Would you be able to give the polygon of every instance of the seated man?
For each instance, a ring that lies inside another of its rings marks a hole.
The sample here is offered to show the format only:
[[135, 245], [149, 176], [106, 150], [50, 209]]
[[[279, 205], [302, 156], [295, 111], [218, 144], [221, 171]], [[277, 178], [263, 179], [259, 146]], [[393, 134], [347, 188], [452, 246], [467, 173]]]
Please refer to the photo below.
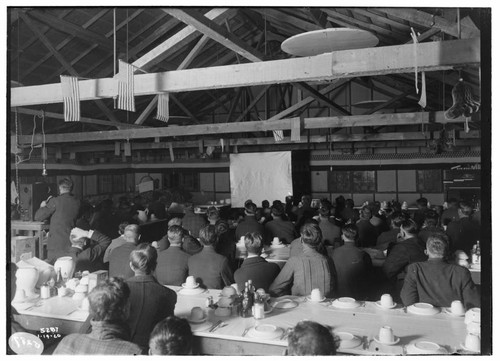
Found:
[[75, 262], [75, 272], [88, 270], [90, 273], [108, 268], [104, 266], [103, 257], [107, 247], [111, 244], [111, 239], [105, 235], [95, 230], [86, 231], [79, 228], [72, 228], [70, 235], [70, 241], [72, 246], [68, 252]]
[[268, 262], [260, 256], [262, 249], [262, 236], [257, 233], [248, 233], [245, 237], [245, 245], [248, 255], [241, 265], [240, 268], [235, 271], [234, 276], [235, 281], [238, 285], [238, 289], [243, 290], [246, 281], [251, 280], [256, 289], [262, 288], [268, 293], [269, 287], [281, 270], [277, 264]]
[[92, 331], [88, 334], [71, 334], [63, 338], [56, 348], [53, 354], [88, 355], [86, 354], [129, 355], [141, 355], [141, 348], [135, 344], [129, 341], [129, 335], [126, 323], [123, 321], [128, 319], [130, 290], [126, 283], [120, 278], [111, 278], [100, 283], [88, 294], [90, 318], [90, 323], [92, 327]]
[[294, 224], [290, 221], [284, 219], [285, 210], [282, 202], [274, 204], [271, 208], [271, 214], [272, 220], [266, 223], [264, 227], [267, 234], [267, 239], [271, 241], [274, 237], [278, 237], [283, 244], [289, 244], [296, 238], [297, 234]]
[[216, 233], [215, 226], [211, 225], [208, 225], [200, 230], [199, 238], [204, 247], [203, 247], [202, 251], [190, 257], [188, 263], [189, 275], [194, 276], [197, 282], [203, 287], [211, 289], [221, 289], [225, 286], [230, 286], [233, 282], [233, 275], [227, 258], [219, 254], [215, 251], [214, 246], [216, 239]]
[[363, 248], [376, 246], [377, 240], [379, 233], [378, 229], [369, 221], [372, 217], [372, 213], [370, 209], [365, 205], [361, 210], [360, 214], [360, 218], [356, 224], [358, 231], [358, 239], [357, 246]]
[[418, 234], [418, 238], [425, 244], [430, 235], [437, 233], [445, 234], [445, 230], [439, 226], [439, 216], [436, 211], [430, 209], [425, 213], [425, 217], [422, 228]]
[[118, 232], [120, 236], [112, 240], [110, 245], [107, 248], [104, 254], [103, 259], [104, 263], [109, 263], [109, 256], [112, 250], [126, 243], [126, 240], [124, 236], [124, 232], [127, 225], [129, 224], [128, 221], [123, 221], [125, 222], [121, 222], [118, 228]]
[[216, 241], [214, 245], [214, 248], [217, 253], [226, 257], [233, 272], [236, 270], [238, 262], [236, 258], [236, 253], [235, 230], [230, 228], [227, 220], [219, 219], [215, 225], [216, 233]]
[[161, 285], [152, 274], [156, 268], [157, 260], [157, 253], [156, 249], [147, 243], [139, 244], [130, 255], [130, 266], [135, 275], [126, 281], [130, 289], [130, 314], [127, 322], [130, 328], [132, 342], [138, 344], [145, 351], [148, 346], [149, 336], [155, 324], [168, 316], [173, 316], [175, 305], [177, 301], [177, 294], [172, 290]]
[[336, 279], [335, 268], [331, 259], [319, 252], [323, 247], [321, 230], [317, 224], [307, 223], [301, 229], [301, 240], [303, 249], [303, 253], [297, 256], [293, 256], [289, 258], [276, 278], [271, 285], [269, 291], [274, 296], [279, 296], [288, 294], [300, 296], [306, 296], [311, 294], [312, 289], [319, 288], [323, 295], [329, 298], [335, 294]]
[[413, 216], [413, 219], [419, 228], [421, 228], [424, 222], [426, 212], [429, 210], [428, 205], [428, 201], [427, 199], [422, 197], [422, 198], [417, 199], [416, 203], [418, 208], [415, 212]]
[[192, 352], [193, 337], [190, 325], [186, 319], [174, 316], [170, 316], [157, 323], [150, 335], [149, 344], [149, 355], [190, 355]]
[[480, 307], [480, 295], [471, 278], [470, 271], [464, 267], [458, 265], [445, 262], [443, 258], [447, 253], [448, 246], [445, 236], [440, 234], [430, 235], [427, 241], [426, 248], [426, 252], [429, 258], [427, 261], [413, 263], [408, 266], [407, 273], [401, 293], [401, 298], [405, 306], [411, 305], [417, 302], [422, 302], [429, 303], [437, 307], [449, 307], [454, 300], [461, 300], [467, 309], [474, 307]]
[[404, 219], [403, 215], [400, 211], [396, 211], [391, 214], [391, 229], [380, 234], [377, 239], [377, 243], [375, 248], [381, 250], [386, 250], [391, 243], [395, 243], [397, 241], [397, 237], [400, 232], [400, 226]]
[[370, 278], [373, 271], [371, 258], [366, 252], [355, 246], [355, 242], [357, 235], [357, 230], [356, 226], [352, 224], [347, 224], [342, 229], [342, 238], [344, 245], [333, 250], [332, 258], [334, 263], [337, 274], [338, 286], [338, 296], [341, 297], [345, 296], [354, 298], [360, 300], [366, 299], [369, 294], [368, 289], [371, 283]]
[[132, 277], [134, 274], [129, 265], [129, 258], [130, 254], [136, 247], [139, 242], [141, 237], [139, 227], [137, 224], [130, 224], [125, 227], [124, 233], [124, 237], [126, 241], [123, 245], [116, 248], [110, 253], [109, 258], [109, 273], [110, 277], [118, 276], [126, 279]]
[[323, 235], [323, 239], [325, 246], [339, 246], [341, 243], [341, 228], [337, 225], [334, 222], [330, 217], [332, 208], [332, 206], [330, 202], [326, 200], [321, 201], [321, 206], [319, 210], [319, 216], [318, 223]]
[[183, 228], [187, 230], [189, 234], [195, 237], [198, 237], [200, 229], [207, 223], [203, 216], [199, 214], [194, 213], [193, 203], [185, 203], [184, 208], [184, 217], [182, 218], [182, 222]]
[[256, 218], [256, 212], [257, 208], [255, 204], [251, 202], [245, 204], [245, 217], [237, 226], [235, 232], [235, 237], [237, 241], [242, 237], [244, 237], [247, 233], [256, 232], [264, 236], [266, 241], [267, 239], [265, 232], [264, 224], [263, 226]]
[[188, 275], [188, 260], [190, 255], [182, 250], [181, 247], [184, 234], [184, 230], [179, 225], [174, 225], [169, 228], [167, 234], [168, 240], [170, 244], [169, 248], [160, 252], [158, 258], [158, 265], [156, 269], [156, 276], [161, 285], [171, 285], [180, 286], [186, 279]]
[[451, 251], [462, 250], [466, 252], [469, 252], [480, 237], [481, 228], [476, 223], [472, 221], [471, 216], [473, 211], [471, 205], [465, 202], [460, 202], [458, 213], [459, 219], [449, 223], [446, 229], [446, 234], [448, 235], [450, 243], [449, 246]]
[[286, 351], [286, 355], [295, 356], [336, 355], [336, 343], [333, 336], [328, 328], [318, 323], [311, 321], [302, 321], [296, 324], [296, 325], [288, 336], [288, 347]]

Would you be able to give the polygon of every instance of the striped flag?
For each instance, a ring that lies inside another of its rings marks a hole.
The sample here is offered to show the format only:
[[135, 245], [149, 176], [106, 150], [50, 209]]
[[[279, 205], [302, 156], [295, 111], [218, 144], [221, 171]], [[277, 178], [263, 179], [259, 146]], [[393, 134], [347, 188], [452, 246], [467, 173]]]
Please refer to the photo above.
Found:
[[279, 142], [284, 140], [284, 135], [283, 130], [273, 130], [273, 134], [275, 141], [275, 142]]
[[119, 71], [116, 77], [118, 80], [118, 109], [135, 112], [134, 85], [134, 66], [123, 61], [119, 59]]
[[157, 111], [157, 115], [156, 118], [161, 121], [168, 122], [169, 118], [169, 93], [162, 93], [158, 95]]
[[64, 106], [64, 118], [65, 122], [69, 122], [80, 121], [80, 98], [79, 93], [78, 78], [73, 76], [69, 76], [61, 75], [60, 77], [61, 81], [63, 102]]

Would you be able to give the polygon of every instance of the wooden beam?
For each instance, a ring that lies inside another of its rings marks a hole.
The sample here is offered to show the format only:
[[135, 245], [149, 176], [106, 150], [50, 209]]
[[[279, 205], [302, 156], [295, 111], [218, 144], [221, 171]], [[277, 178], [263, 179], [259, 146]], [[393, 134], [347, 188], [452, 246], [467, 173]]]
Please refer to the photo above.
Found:
[[180, 102], [174, 94], [170, 94], [170, 99], [180, 107], [183, 112], [187, 115], [196, 123], [200, 123], [200, 122], [196, 116], [185, 106]]
[[193, 27], [205, 35], [222, 44], [229, 49], [254, 62], [262, 61], [261, 55], [254, 49], [247, 44], [238, 37], [222, 27], [216, 24], [212, 21], [195, 10], [187, 8], [183, 9], [168, 8], [162, 10], [185, 23]]
[[[73, 67], [66, 60], [53, 46], [48, 38], [44, 35], [27, 15], [22, 12], [19, 13], [21, 17], [35, 35], [39, 37], [40, 41], [45, 45], [54, 56], [64, 67], [71, 75], [79, 77], [79, 75]], [[107, 108], [103, 101], [99, 99], [94, 99], [97, 105], [106, 115], [111, 121], [118, 122], [116, 118], [112, 112]]]
[[[45, 134], [45, 143], [83, 142], [128, 139], [140, 139], [161, 137], [194, 136], [213, 134], [227, 134], [236, 133], [281, 130], [290, 128], [290, 118], [276, 120], [207, 124], [194, 125], [178, 127], [144, 128], [139, 129], [119, 130], [78, 133], [52, 134]], [[312, 118], [304, 118], [304, 129], [340, 128], [351, 127], [392, 125], [416, 125], [434, 123], [464, 123], [463, 119], [457, 119], [449, 120], [444, 117], [444, 112], [427, 113], [422, 111], [413, 113], [375, 114], [369, 115], [347, 116]], [[32, 136], [19, 136], [19, 144], [31, 143]], [[41, 135], [35, 135], [34, 139], [41, 142]]]
[[[247, 114], [257, 103], [266, 93], [268, 90], [272, 85], [269, 85], [265, 87], [259, 93], [252, 101], [244, 111], [242, 112], [241, 113], [235, 121], [236, 122], [241, 122]], [[248, 90], [251, 91], [251, 89]]]
[[[382, 8], [380, 10], [392, 16], [403, 19], [417, 25], [427, 28], [435, 27], [447, 34], [459, 38], [457, 22], [452, 22], [441, 17], [415, 9], [409, 8]], [[461, 24], [461, 39], [479, 37], [480, 33], [478, 29], [465, 24]]]
[[199, 40], [196, 45], [192, 48], [190, 52], [184, 59], [181, 63], [178, 68], [178, 70], [186, 69], [192, 62], [197, 55], [198, 55], [200, 51], [206, 44], [210, 39], [207, 35], [203, 35]]
[[[178, 50], [184, 45], [193, 40], [197, 36], [197, 32], [195, 28], [191, 26], [188, 26], [181, 30], [174, 35], [151, 50], [133, 63], [133, 65], [142, 69], [146, 70], [155, 65], [167, 57], [168, 53], [173, 53]], [[221, 24], [227, 18], [235, 14], [236, 10], [234, 9], [220, 8], [214, 8], [204, 15], [209, 19]]]
[[[86, 117], [81, 117], [80, 121], [84, 123], [88, 123], [92, 124], [101, 125], [112, 127], [115, 127], [119, 129], [136, 128], [141, 128], [140, 126], [124, 123], [115, 122], [97, 119]], [[16, 108], [11, 108], [12, 113], [17, 109], [18, 113], [21, 114], [32, 115], [36, 115], [41, 116], [42, 112], [41, 110], [37, 110], [20, 107]], [[64, 119], [64, 114], [57, 113], [51, 112], [43, 111], [44, 115], [49, 118], [60, 119]]]
[[316, 8], [307, 8], [308, 11], [312, 20], [319, 26], [322, 28], [327, 28], [328, 26], [328, 21], [327, 21], [325, 13], [323, 13], [320, 9]]
[[242, 92], [244, 88], [239, 87], [237, 91], [235, 96], [232, 101], [229, 112], [226, 118], [226, 123], [230, 121], [236, 108], [237, 104], [238, 104], [241, 97]]
[[[288, 82], [328, 80], [350, 77], [381, 75], [414, 71], [414, 45], [403, 45], [341, 51], [309, 57], [278, 60], [255, 63], [221, 66], [197, 69], [190, 69], [157, 73], [136, 75], [134, 92], [136, 96], [156, 94], [162, 92], [175, 92], [227, 88]], [[446, 70], [459, 66], [480, 66], [480, 38], [472, 39], [422, 43], [417, 46], [418, 67], [420, 71]], [[61, 84], [47, 84], [47, 85], [23, 87], [11, 89], [11, 106], [22, 106], [35, 104], [62, 103]], [[117, 95], [115, 80], [110, 78], [79, 81], [81, 101], [113, 97]]]
[[283, 12], [274, 9], [269, 7], [265, 8], [252, 8], [252, 10], [259, 13], [264, 16], [273, 18], [278, 21], [284, 23], [288, 23], [292, 25], [299, 30], [308, 31], [320, 30], [324, 28], [312, 22], [305, 21], [294, 16], [287, 15]]
[[335, 113], [343, 115], [351, 115], [351, 113], [335, 103], [327, 97], [319, 92], [315, 89], [310, 86], [307, 83], [302, 82], [293, 84], [298, 87], [302, 90], [308, 93], [320, 103], [332, 109]]
[[[106, 49], [113, 49], [113, 40], [83, 28], [78, 25], [72, 23], [52, 15], [46, 12], [37, 10], [33, 11], [28, 11], [29, 16], [34, 18], [43, 23], [48, 25], [52, 28], [73, 36], [75, 36], [90, 43], [99, 45]], [[125, 47], [124, 43], [120, 41], [116, 41], [120, 46]]]
[[146, 107], [145, 109], [139, 116], [134, 123], [134, 124], [139, 125], [143, 124], [149, 115], [153, 112], [157, 105], [158, 101], [158, 95], [155, 95], [154, 97]]

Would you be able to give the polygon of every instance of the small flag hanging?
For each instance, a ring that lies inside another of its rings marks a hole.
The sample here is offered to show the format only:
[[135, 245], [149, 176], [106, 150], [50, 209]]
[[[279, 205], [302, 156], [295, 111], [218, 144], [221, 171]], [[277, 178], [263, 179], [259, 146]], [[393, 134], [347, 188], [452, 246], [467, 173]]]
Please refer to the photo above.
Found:
[[157, 115], [156, 118], [161, 121], [166, 122], [168, 122], [169, 118], [169, 93], [162, 93], [158, 95], [157, 111]]
[[117, 105], [118, 109], [135, 112], [134, 85], [134, 66], [123, 61], [119, 59], [119, 71], [116, 75], [118, 82], [118, 103]]
[[275, 142], [279, 142], [283, 141], [284, 137], [283, 130], [273, 130], [273, 134], [275, 141]]
[[69, 76], [61, 75], [60, 77], [61, 81], [63, 102], [64, 106], [64, 118], [65, 122], [69, 122], [80, 121], [80, 98], [79, 93], [78, 78], [73, 76]]

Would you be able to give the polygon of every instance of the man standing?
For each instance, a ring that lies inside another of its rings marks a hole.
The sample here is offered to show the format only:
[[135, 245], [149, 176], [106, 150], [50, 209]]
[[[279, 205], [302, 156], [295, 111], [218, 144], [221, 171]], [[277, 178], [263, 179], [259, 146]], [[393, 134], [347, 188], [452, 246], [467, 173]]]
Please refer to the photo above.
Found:
[[429, 236], [426, 246], [426, 252], [429, 258], [427, 262], [417, 262], [409, 265], [403, 287], [401, 293], [401, 298], [405, 306], [411, 305], [417, 302], [422, 302], [429, 303], [437, 307], [449, 307], [454, 300], [461, 300], [467, 309], [474, 307], [480, 307], [480, 298], [479, 293], [472, 280], [469, 270], [461, 266], [445, 262], [443, 258], [447, 253], [447, 242], [444, 236], [439, 234]]
[[[69, 239], [71, 230], [74, 226], [79, 213], [80, 201], [71, 194], [73, 183], [70, 179], [66, 178], [59, 181], [59, 196], [41, 202], [40, 207], [35, 214], [34, 221], [42, 221], [47, 220], [50, 216], [50, 225], [47, 243], [47, 261], [52, 264], [60, 257], [65, 255], [71, 246]], [[42, 254], [42, 249], [39, 253]]]
[[116, 248], [110, 253], [109, 258], [109, 273], [110, 277], [120, 276], [126, 279], [133, 276], [134, 272], [130, 269], [129, 262], [129, 257], [131, 253], [136, 247], [139, 242], [140, 237], [139, 228], [138, 224], [130, 224], [125, 227], [124, 233], [124, 237], [126, 241], [123, 245]]
[[163, 285], [171, 285], [180, 286], [186, 279], [188, 275], [188, 260], [190, 255], [182, 250], [181, 247], [184, 234], [184, 229], [177, 225], [169, 227], [167, 234], [168, 240], [170, 244], [170, 247], [160, 252], [158, 258], [158, 265], [156, 269], [156, 274], [158, 281]]
[[105, 269], [103, 258], [105, 251], [111, 242], [111, 239], [107, 236], [95, 230], [86, 231], [79, 228], [72, 228], [70, 235], [70, 239], [72, 246], [70, 249], [69, 253], [75, 261], [75, 272], [88, 270], [89, 272], [93, 272]]

